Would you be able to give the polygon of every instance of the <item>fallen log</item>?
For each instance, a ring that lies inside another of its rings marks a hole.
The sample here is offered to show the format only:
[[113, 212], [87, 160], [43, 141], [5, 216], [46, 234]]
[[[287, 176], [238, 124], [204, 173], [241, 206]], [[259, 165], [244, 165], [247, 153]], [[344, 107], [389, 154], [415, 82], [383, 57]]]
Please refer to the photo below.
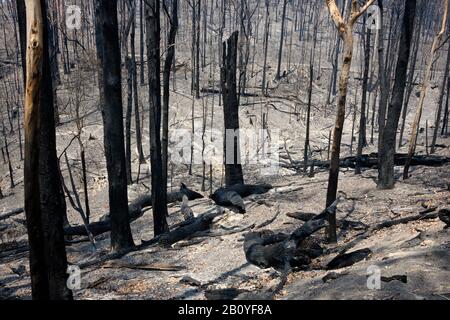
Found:
[[395, 276], [387, 277], [381, 277], [381, 281], [386, 282], [399, 281], [406, 284], [408, 282], [407, 279], [407, 275], [393, 275]]
[[162, 264], [154, 263], [156, 264], [141, 264], [119, 263], [110, 263], [103, 266], [101, 267], [108, 269], [120, 269], [122, 268], [135, 270], [154, 271], [180, 271], [186, 268], [183, 266], [174, 265]]
[[306, 222], [310, 220], [316, 216], [316, 214], [315, 213], [297, 212], [291, 212], [293, 213], [288, 213], [286, 214], [288, 217], [296, 219], [301, 221]]
[[[417, 155], [412, 158], [411, 166], [421, 166], [439, 167], [444, 165], [450, 162], [450, 157], [445, 157], [430, 155]], [[365, 168], [376, 169], [378, 166], [378, 153], [372, 153], [370, 154], [365, 154], [361, 156], [361, 168]], [[349, 156], [340, 160], [340, 167], [347, 168], [356, 168], [356, 156]], [[395, 154], [394, 162], [395, 166], [404, 166], [408, 157], [407, 154]], [[329, 168], [330, 164], [330, 161], [326, 161], [313, 160], [307, 163], [307, 167], [311, 165], [313, 161], [315, 166], [323, 168]], [[293, 161], [293, 165], [283, 165], [286, 167], [300, 169], [304, 167], [304, 161]]]
[[[149, 195], [145, 195], [138, 198], [132, 202], [129, 206], [129, 218], [130, 222], [134, 221], [141, 217], [144, 213], [143, 209], [152, 205], [152, 197]], [[188, 196], [189, 200], [194, 200], [204, 197], [200, 194], [187, 188], [182, 184], [180, 191], [167, 194], [167, 203], [181, 202], [183, 195]], [[101, 221], [96, 222], [92, 223], [87, 226], [89, 230], [92, 234], [94, 236], [110, 231], [111, 227], [109, 218], [108, 214], [103, 217]], [[87, 234], [85, 225], [79, 226], [68, 227], [64, 229], [66, 235], [75, 236], [86, 236]]]
[[0, 220], [4, 220], [13, 216], [19, 215], [20, 214], [24, 212], [24, 208], [18, 208], [13, 210], [12, 210], [8, 212], [0, 214]]
[[217, 205], [222, 206], [228, 208], [233, 211], [240, 213], [246, 213], [246, 210], [244, 202], [241, 196], [237, 192], [232, 190], [228, 190], [224, 188], [220, 188], [210, 195], [210, 199], [212, 199]]
[[215, 218], [223, 214], [224, 212], [222, 208], [218, 207], [213, 209], [206, 213], [196, 218], [190, 220], [185, 224], [174, 230], [163, 234], [159, 237], [158, 243], [163, 246], [168, 247], [177, 242], [192, 237], [196, 234], [210, 229], [212, 223]]
[[318, 215], [317, 215], [297, 229], [290, 235], [282, 234], [276, 234], [268, 230], [257, 232], [251, 232], [245, 235], [244, 244], [244, 250], [247, 261], [263, 269], [266, 269], [271, 267], [277, 270], [285, 272], [292, 269], [302, 269], [311, 263], [311, 259], [315, 258], [321, 255], [323, 251], [319, 244], [307, 238], [327, 225], [327, 216], [336, 211], [340, 198], [339, 198], [328, 208]]
[[370, 249], [366, 248], [364, 249], [358, 250], [350, 253], [340, 254], [331, 260], [327, 265], [327, 270], [334, 270], [339, 269], [350, 266], [367, 258], [372, 252]]
[[218, 205], [226, 207], [230, 209], [239, 213], [245, 213], [246, 211], [245, 205], [243, 199], [252, 195], [259, 195], [264, 194], [270, 191], [273, 187], [270, 185], [255, 185], [241, 184], [237, 184], [226, 188], [220, 188], [210, 195], [210, 199], [211, 199]]
[[227, 187], [226, 190], [233, 191], [237, 192], [242, 198], [245, 198], [251, 195], [259, 195], [264, 194], [268, 192], [274, 188], [270, 185], [266, 184], [257, 185], [241, 184], [237, 184], [230, 187]]
[[[215, 217], [223, 214], [223, 210], [215, 208], [194, 219], [180, 223], [178, 228], [155, 237], [147, 241], [143, 240], [141, 244], [119, 252], [114, 252], [107, 254], [95, 259], [89, 259], [78, 264], [78, 267], [82, 269], [95, 266], [110, 260], [118, 259], [132, 252], [136, 252], [156, 244], [169, 245], [173, 241], [177, 242], [186, 239], [183, 237], [188, 237], [195, 233], [195, 228], [201, 229], [210, 227], [210, 225]], [[199, 223], [201, 219], [205, 224]], [[195, 222], [196, 227], [192, 226]], [[208, 227], [205, 227], [206, 223]]]

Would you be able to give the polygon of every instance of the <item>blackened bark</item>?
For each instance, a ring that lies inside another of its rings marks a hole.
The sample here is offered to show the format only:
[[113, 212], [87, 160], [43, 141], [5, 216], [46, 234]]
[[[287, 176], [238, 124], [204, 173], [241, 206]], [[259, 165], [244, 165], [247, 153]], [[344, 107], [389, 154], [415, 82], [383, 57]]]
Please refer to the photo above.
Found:
[[[361, 157], [364, 148], [367, 144], [366, 131], [366, 111], [368, 83], [369, 78], [370, 60], [370, 55], [371, 29], [365, 30], [366, 35], [365, 54], [364, 73], [363, 77], [362, 94], [361, 108], [360, 112], [359, 133], [358, 137], [357, 160]], [[361, 174], [361, 169], [359, 165], [359, 159], [356, 167], [355, 174]], [[366, 23], [366, 19], [364, 19], [364, 26]]]
[[[39, 174], [41, 207], [43, 228], [46, 244], [47, 271], [49, 284], [49, 298], [53, 300], [62, 300], [72, 299], [72, 293], [67, 287], [66, 283], [68, 275], [67, 273], [67, 264], [64, 235], [63, 227], [66, 210], [65, 202], [58, 169], [58, 163], [56, 151], [56, 142], [54, 108], [54, 96], [53, 79], [51, 71], [51, 57], [49, 56], [48, 33], [49, 28], [44, 28], [44, 37], [43, 74], [42, 81], [40, 119], [40, 135]], [[48, 26], [47, 16], [43, 13], [43, 20], [44, 26]], [[45, 5], [45, 0], [41, 0], [42, 7], [47, 9]]]
[[[224, 44], [223, 42], [223, 64], [221, 67], [221, 84], [223, 97], [224, 125], [226, 139], [224, 143], [225, 165], [225, 181], [227, 187], [237, 184], [244, 184], [242, 169], [240, 158], [239, 135], [239, 108], [237, 94], [236, 78], [237, 58], [238, 33], [236, 30]], [[235, 131], [237, 137], [233, 143], [233, 159], [231, 159], [227, 153], [227, 140], [231, 139], [230, 129]]]
[[125, 144], [126, 164], [126, 168], [127, 184], [131, 185], [133, 181], [132, 178], [131, 157], [131, 123], [133, 103], [133, 96], [132, 73], [132, 63], [130, 58], [127, 55], [125, 58], [125, 62], [127, 73], [127, 105], [126, 109], [125, 130]]
[[435, 147], [441, 119], [442, 112], [442, 108], [444, 100], [445, 89], [450, 69], [450, 48], [448, 48], [447, 59], [444, 74], [443, 80], [439, 97], [436, 115], [435, 121], [435, 125], [433, 133], [431, 148], [431, 154], [435, 153]]
[[[27, 10], [28, 14], [29, 46], [27, 50], [27, 73], [25, 115], [25, 164], [24, 171], [25, 193], [25, 209], [27, 220], [28, 239], [30, 246], [30, 272], [32, 283], [32, 295], [34, 299], [70, 300], [73, 296], [66, 285], [67, 277], [67, 263], [64, 240], [63, 223], [66, 209], [60, 181], [56, 153], [56, 146], [55, 127], [53, 110], [52, 83], [48, 41], [48, 22], [46, 14], [47, 10], [45, 0], [37, 0], [28, 2]], [[32, 24], [39, 27], [31, 28]]]
[[263, 74], [262, 83], [261, 90], [262, 88], [262, 93], [264, 96], [267, 95], [266, 84], [267, 64], [268, 46], [270, 22], [270, 2], [271, 1], [267, 0], [265, 1], [266, 13], [265, 21], [264, 48], [264, 55]]
[[26, 68], [26, 41], [27, 43], [26, 34], [26, 15], [25, 0], [16, 0], [17, 12], [19, 31], [20, 43], [21, 57], [23, 76], [23, 80], [25, 84]]
[[281, 32], [280, 45], [278, 55], [278, 65], [277, 69], [276, 78], [277, 80], [281, 78], [281, 68], [282, 58], [283, 46], [285, 29], [286, 13], [287, 6], [288, 2], [288, 0], [284, 0], [283, 7], [282, 21]]
[[117, 0], [98, 0], [99, 4], [99, 15], [101, 23], [101, 50], [103, 57], [103, 65], [104, 107], [103, 111], [104, 131], [104, 139], [105, 153], [107, 165], [109, 188], [109, 199], [111, 223], [111, 247], [113, 251], [121, 251], [133, 246], [133, 241], [128, 216], [128, 202], [125, 158], [123, 118], [121, 83], [121, 60], [118, 35], [117, 6]]
[[169, 109], [170, 87], [170, 77], [172, 66], [174, 65], [175, 53], [175, 43], [178, 26], [178, 0], [173, 0], [171, 5], [172, 11], [169, 17], [170, 29], [168, 39], [168, 46], [166, 58], [164, 63], [163, 80], [163, 103], [162, 120], [163, 124], [162, 143], [162, 163], [163, 185], [167, 185], [168, 167], [168, 147]]
[[99, 108], [103, 113], [104, 105], [104, 100], [103, 67], [103, 50], [102, 45], [103, 41], [102, 24], [103, 24], [102, 17], [100, 10], [101, 2], [98, 0], [96, 0], [94, 4], [95, 8], [95, 22], [94, 20], [95, 28], [96, 55], [97, 57], [97, 78], [99, 90]]
[[398, 58], [396, 70], [394, 86], [392, 96], [392, 100], [388, 108], [386, 122], [383, 128], [379, 128], [383, 131], [382, 140], [379, 144], [379, 175], [378, 188], [385, 189], [393, 188], [395, 184], [394, 175], [394, 167], [395, 147], [397, 131], [404, 98], [407, 70], [411, 48], [412, 32], [413, 34], [416, 8], [416, 0], [405, 0], [405, 11], [403, 20]]
[[135, 117], [136, 142], [139, 159], [139, 164], [145, 163], [145, 160], [142, 143], [141, 122], [140, 113], [138, 85], [137, 86], [138, 80], [137, 72], [136, 51], [135, 41], [136, 35], [136, 13], [133, 18], [130, 40], [132, 67], [133, 94]]
[[152, 204], [154, 223], [154, 236], [161, 234], [168, 230], [168, 226], [166, 218], [167, 214], [167, 186], [163, 184], [163, 171], [161, 149], [161, 95], [160, 72], [160, 5], [159, 0], [148, 0], [146, 4], [145, 8], [148, 67], [150, 115], [150, 149], [151, 159], [152, 197]]

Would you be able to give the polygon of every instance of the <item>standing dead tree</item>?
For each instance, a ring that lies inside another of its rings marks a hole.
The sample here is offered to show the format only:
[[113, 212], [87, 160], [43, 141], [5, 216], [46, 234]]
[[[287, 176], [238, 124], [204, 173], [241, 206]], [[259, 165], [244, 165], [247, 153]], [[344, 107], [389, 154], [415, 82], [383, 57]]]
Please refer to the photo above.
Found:
[[72, 292], [66, 287], [67, 275], [67, 262], [64, 239], [63, 224], [63, 215], [66, 209], [59, 177], [56, 154], [56, 144], [51, 72], [48, 45], [47, 13], [45, 0], [26, 0], [27, 32], [25, 118], [24, 126], [25, 138], [24, 181], [26, 222], [27, 222], [28, 239], [30, 247], [29, 260], [33, 299], [44, 300], [50, 299], [65, 300], [72, 299]]
[[160, 34], [161, 30], [160, 23], [160, 4], [159, 0], [146, 1], [145, 11], [148, 66], [149, 95], [150, 113], [150, 154], [151, 156], [152, 204], [154, 223], [154, 232], [155, 236], [163, 233], [168, 230], [168, 226], [166, 218], [167, 214], [167, 186], [163, 184], [163, 170], [161, 148], [161, 94], [160, 71]]
[[418, 104], [412, 128], [412, 131], [409, 139], [408, 158], [405, 165], [403, 175], [403, 179], [405, 180], [409, 178], [409, 170], [412, 158], [415, 152], [420, 122], [421, 118], [426, 95], [429, 84], [430, 79], [436, 53], [440, 46], [440, 43], [445, 33], [447, 23], [449, 3], [449, 0], [444, 0], [444, 9], [442, 17], [442, 22], [441, 27], [439, 32], [434, 39], [428, 59], [427, 65], [423, 80], [420, 97], [419, 104]]
[[170, 82], [170, 76], [175, 57], [175, 43], [178, 27], [178, 0], [173, 0], [171, 4], [171, 14], [164, 0], [163, 5], [170, 24], [170, 29], [168, 37], [168, 45], [166, 57], [164, 64], [163, 77], [163, 94], [162, 127], [162, 163], [163, 185], [167, 186], [168, 166], [168, 151], [169, 129], [169, 114]]
[[99, 3], [99, 19], [101, 22], [101, 44], [103, 75], [103, 97], [104, 105], [103, 112], [105, 153], [108, 173], [110, 214], [111, 218], [111, 246], [113, 251], [120, 251], [128, 248], [134, 246], [128, 216], [128, 202], [124, 139], [122, 98], [121, 85], [121, 61], [118, 32], [117, 5], [117, 0], [97, 0]]
[[387, 111], [387, 118], [380, 121], [380, 136], [381, 140], [379, 144], [379, 171], [378, 188], [383, 189], [393, 188], [395, 183], [394, 176], [395, 148], [397, 132], [400, 117], [404, 98], [406, 79], [412, 41], [412, 35], [414, 28], [414, 24], [416, 8], [416, 0], [409, 0], [405, 2], [405, 9], [401, 31], [398, 59], [395, 74], [395, 78], [392, 99]]
[[221, 68], [221, 84], [223, 96], [223, 101], [225, 140], [224, 146], [225, 164], [225, 180], [226, 186], [231, 186], [237, 184], [243, 184], [244, 182], [240, 158], [239, 123], [239, 107], [237, 95], [236, 75], [237, 61], [238, 31], [235, 31], [226, 42], [223, 43], [223, 64]]
[[[368, 0], [363, 7], [359, 7], [357, 0], [352, 0], [352, 6], [350, 16], [347, 21], [345, 21], [334, 0], [326, 0], [327, 7], [343, 41], [343, 62], [340, 76], [336, 123], [334, 127], [330, 169], [326, 203], [327, 208], [336, 200], [338, 184], [339, 174], [340, 150], [345, 118], [345, 110], [350, 72], [353, 53], [353, 27], [358, 19], [368, 8], [376, 0]], [[329, 225], [327, 232], [329, 242], [337, 242], [336, 227], [336, 215], [332, 214], [328, 216]]]
[[[441, 120], [443, 107], [445, 90], [450, 70], [450, 46], [447, 50], [447, 59], [445, 67], [443, 80], [440, 92], [437, 108], [435, 121], [435, 125], [433, 133], [431, 148], [431, 154], [435, 153], [436, 147], [437, 138]], [[445, 119], [445, 114], [444, 117]]]

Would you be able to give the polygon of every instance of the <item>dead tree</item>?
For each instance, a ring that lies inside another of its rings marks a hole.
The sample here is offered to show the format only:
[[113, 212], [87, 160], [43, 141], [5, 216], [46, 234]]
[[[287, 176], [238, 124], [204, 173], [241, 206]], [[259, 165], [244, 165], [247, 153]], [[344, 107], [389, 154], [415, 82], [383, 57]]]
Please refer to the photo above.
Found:
[[169, 129], [169, 109], [170, 87], [170, 76], [175, 57], [175, 43], [178, 27], [178, 0], [173, 0], [171, 4], [171, 12], [170, 14], [165, 2], [163, 0], [164, 9], [168, 17], [170, 25], [170, 29], [168, 39], [168, 45], [166, 57], [164, 64], [163, 77], [163, 99], [162, 122], [163, 127], [162, 130], [162, 165], [163, 185], [167, 186], [168, 166], [168, 151]]
[[223, 97], [223, 101], [225, 140], [224, 146], [225, 164], [225, 178], [226, 186], [231, 186], [237, 184], [243, 184], [244, 182], [240, 157], [239, 134], [239, 108], [237, 94], [236, 78], [237, 58], [238, 31], [235, 31], [226, 42], [223, 43], [223, 64], [221, 67], [221, 85]]
[[435, 55], [439, 47], [441, 39], [442, 39], [446, 29], [447, 23], [447, 19], [449, 4], [449, 0], [444, 0], [444, 9], [442, 18], [442, 22], [440, 30], [436, 37], [434, 38], [430, 54], [428, 60], [426, 70], [424, 75], [420, 98], [418, 106], [416, 112], [414, 120], [411, 134], [409, 140], [408, 159], [405, 165], [403, 175], [403, 179], [405, 180], [409, 178], [409, 172], [410, 162], [415, 152], [420, 122], [421, 118], [426, 95], [433, 66], [434, 62]]
[[265, 20], [264, 41], [264, 57], [263, 72], [261, 90], [262, 88], [262, 93], [264, 96], [267, 95], [266, 85], [267, 73], [267, 60], [269, 43], [269, 39], [270, 17], [270, 2], [269, 0], [265, 0], [265, 7], [266, 11]]
[[[364, 56], [364, 71], [362, 89], [362, 97], [360, 114], [359, 129], [358, 139], [357, 156], [358, 158], [362, 155], [363, 149], [367, 145], [366, 128], [366, 119], [367, 97], [368, 83], [369, 79], [370, 59], [371, 30], [369, 28], [366, 30], [366, 24], [367, 20], [364, 17], [363, 29], [363, 33], [366, 37], [365, 49]], [[355, 174], [361, 174], [361, 169], [357, 164]]]
[[425, 15], [425, 10], [421, 10], [425, 5], [425, 3], [419, 3], [419, 14], [417, 20], [416, 26], [412, 43], [412, 48], [411, 61], [408, 74], [406, 85], [406, 91], [403, 106], [401, 123], [398, 142], [398, 148], [401, 148], [403, 145], [403, 139], [404, 131], [406, 124], [406, 119], [408, 111], [409, 102], [414, 85], [413, 85], [415, 73], [416, 65], [418, 61], [417, 58], [420, 44], [420, 40], [422, 32], [422, 29], [424, 26], [423, 20]]
[[313, 63], [313, 55], [311, 51], [309, 70], [310, 69], [309, 75], [310, 79], [309, 78], [308, 99], [307, 113], [306, 122], [306, 133], [305, 137], [304, 156], [304, 164], [303, 171], [306, 175], [307, 169], [308, 158], [308, 154], [310, 147], [310, 129], [311, 107], [312, 101], [313, 79], [314, 74]]
[[16, 0], [17, 11], [18, 23], [19, 31], [20, 43], [21, 57], [23, 76], [23, 80], [25, 84], [26, 70], [26, 45], [27, 41], [26, 36], [26, 15], [25, 0]]
[[149, 93], [150, 115], [150, 154], [151, 156], [152, 204], [154, 223], [154, 232], [155, 236], [163, 233], [168, 230], [168, 226], [166, 218], [167, 214], [167, 187], [164, 183], [163, 176], [163, 169], [161, 147], [161, 95], [160, 72], [160, 5], [159, 0], [146, 1], [145, 9], [146, 29], [146, 36], [148, 68]]
[[[336, 4], [335, 0], [326, 0], [329, 12], [343, 40], [344, 45], [343, 52], [343, 63], [339, 83], [339, 94], [337, 108], [337, 115], [334, 130], [330, 169], [326, 203], [327, 208], [336, 200], [339, 175], [339, 163], [341, 142], [345, 118], [345, 110], [350, 72], [353, 53], [353, 29], [354, 25], [360, 16], [366, 11], [369, 6], [373, 4], [374, 0], [368, 0], [364, 6], [360, 8], [357, 0], [352, 0], [352, 7], [350, 17], [345, 22]], [[336, 229], [336, 216], [332, 214], [328, 218], [329, 225], [328, 228], [328, 238], [330, 242], [337, 242]]]
[[436, 147], [437, 138], [441, 120], [443, 103], [444, 103], [444, 97], [446, 85], [448, 79], [450, 68], [450, 46], [447, 50], [447, 58], [445, 67], [443, 80], [440, 92], [437, 108], [436, 116], [435, 121], [435, 125], [433, 133], [431, 148], [431, 154], [435, 153]]
[[67, 262], [65, 248], [63, 228], [63, 213], [65, 205], [62, 200], [62, 192], [57, 165], [55, 129], [53, 110], [52, 84], [48, 46], [46, 5], [44, 0], [26, 0], [27, 15], [27, 34], [28, 44], [27, 53], [25, 111], [25, 150], [24, 173], [25, 207], [30, 252], [29, 257], [33, 299], [45, 300], [50, 299], [67, 300], [72, 299], [72, 294], [66, 285], [67, 277]]
[[407, 73], [408, 64], [410, 55], [416, 8], [416, 0], [405, 1], [405, 10], [401, 30], [401, 34], [397, 65], [395, 73], [395, 79], [391, 102], [388, 107], [386, 120], [380, 120], [381, 127], [380, 128], [380, 133], [381, 140], [379, 144], [379, 169], [378, 188], [385, 189], [393, 188], [395, 183], [394, 176], [394, 163], [397, 131], [403, 103]]
[[9, 175], [10, 179], [10, 188], [12, 189], [15, 187], [13, 171], [9, 150], [9, 149], [8, 143], [6, 130], [3, 119], [2, 122], [2, 132], [4, 140], [4, 143], [5, 147], [4, 147], [8, 164]]
[[96, 47], [97, 69], [97, 77], [99, 92], [99, 108], [103, 113], [104, 105], [104, 86], [103, 81], [104, 83], [103, 74], [103, 52], [102, 45], [103, 41], [102, 24], [102, 16], [100, 12], [101, 8], [101, 2], [97, 0], [94, 3], [94, 8], [95, 12], [94, 17], [95, 37]]
[[111, 218], [111, 247], [113, 251], [119, 251], [124, 250], [134, 245], [128, 218], [128, 202], [124, 139], [123, 116], [121, 84], [121, 59], [118, 35], [117, 4], [117, 0], [97, 0], [99, 3], [99, 19], [101, 22], [101, 44], [103, 75], [103, 96], [104, 106], [103, 111], [104, 133], [104, 144], [108, 175], [109, 191], [109, 202]]
[[286, 11], [289, 0], [283, 0], [283, 7], [282, 20], [281, 31], [280, 44], [278, 54], [278, 64], [277, 69], [276, 78], [278, 81], [281, 77], [281, 71], [282, 55], [283, 51], [285, 27], [286, 19]]

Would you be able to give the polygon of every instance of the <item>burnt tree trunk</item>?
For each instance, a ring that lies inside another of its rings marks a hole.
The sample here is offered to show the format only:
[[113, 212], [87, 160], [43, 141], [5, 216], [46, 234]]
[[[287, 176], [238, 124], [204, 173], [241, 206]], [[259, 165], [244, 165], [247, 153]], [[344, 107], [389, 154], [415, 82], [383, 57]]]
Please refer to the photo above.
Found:
[[379, 144], [379, 171], [378, 188], [385, 189], [393, 188], [395, 184], [394, 175], [394, 163], [397, 131], [403, 103], [409, 58], [411, 49], [412, 35], [414, 28], [414, 24], [416, 8], [416, 0], [405, 1], [405, 11], [402, 24], [400, 44], [393, 91], [392, 95], [392, 99], [387, 111], [387, 117], [386, 121], [380, 122], [384, 126], [379, 129], [383, 132], [381, 141]]
[[[368, 82], [369, 78], [370, 60], [370, 53], [371, 33], [370, 29], [365, 30], [366, 19], [364, 19], [364, 27], [363, 25], [364, 33], [362, 34], [366, 33], [366, 39], [364, 58], [364, 71], [362, 89], [362, 97], [360, 114], [359, 129], [358, 139], [357, 156], [358, 160], [362, 154], [364, 146], [367, 146], [366, 127], [366, 118], [367, 96]], [[357, 174], [361, 174], [361, 169], [357, 164], [355, 172]]]
[[99, 108], [103, 113], [104, 107], [104, 86], [103, 81], [104, 83], [103, 74], [103, 52], [102, 45], [103, 41], [102, 24], [103, 24], [102, 17], [100, 10], [101, 2], [98, 0], [96, 0], [94, 4], [95, 10], [94, 20], [95, 30], [96, 53], [97, 61], [97, 78], [99, 90]]
[[178, 0], [173, 0], [171, 5], [172, 11], [169, 17], [170, 29], [168, 39], [168, 46], [166, 58], [164, 63], [163, 80], [163, 102], [162, 121], [163, 125], [162, 142], [162, 165], [163, 185], [167, 186], [168, 166], [168, 157], [169, 123], [169, 109], [170, 87], [170, 76], [172, 67], [174, 63], [175, 53], [175, 43], [178, 27]]
[[448, 48], [447, 59], [445, 67], [444, 76], [440, 93], [438, 103], [435, 122], [435, 125], [433, 133], [431, 148], [431, 154], [435, 153], [437, 139], [442, 112], [442, 110], [446, 85], [447, 82], [450, 69], [450, 48]]
[[113, 251], [119, 251], [127, 249], [134, 246], [128, 216], [128, 202], [124, 139], [123, 116], [121, 84], [121, 60], [118, 35], [117, 6], [117, 0], [99, 0], [99, 12], [101, 24], [101, 50], [103, 58], [103, 69], [104, 105], [103, 112], [105, 153], [107, 166], [109, 187], [109, 199], [111, 222], [111, 247]]
[[280, 44], [278, 54], [278, 63], [276, 77], [277, 80], [281, 78], [281, 71], [282, 57], [285, 28], [286, 16], [286, 12], [288, 1], [289, 0], [284, 0], [283, 5], [282, 22], [281, 29], [281, 33]]
[[409, 178], [409, 174], [410, 162], [416, 150], [416, 146], [420, 123], [421, 119], [426, 96], [432, 72], [434, 59], [436, 53], [439, 47], [439, 43], [444, 35], [447, 25], [447, 19], [449, 4], [448, 0], [444, 0], [443, 6], [444, 6], [442, 15], [441, 27], [439, 32], [434, 39], [433, 42], [430, 54], [428, 58], [427, 64], [424, 75], [421, 91], [419, 103], [416, 110], [414, 121], [412, 125], [412, 131], [409, 140], [408, 155], [408, 159], [404, 167], [403, 178], [405, 180]]
[[163, 176], [163, 169], [161, 149], [161, 95], [160, 72], [160, 5], [159, 0], [150, 0], [146, 2], [145, 10], [146, 26], [146, 36], [148, 64], [149, 98], [150, 110], [150, 151], [151, 158], [152, 200], [152, 204], [154, 223], [154, 236], [161, 234], [168, 230], [168, 226], [166, 218], [167, 214], [167, 187], [164, 183]]
[[224, 123], [225, 137], [224, 145], [225, 165], [225, 182], [227, 187], [237, 184], [243, 184], [244, 182], [240, 157], [239, 124], [239, 108], [237, 94], [236, 78], [237, 62], [237, 55], [238, 33], [236, 30], [224, 44], [223, 42], [223, 64], [221, 67], [221, 83], [223, 98]]
[[17, 11], [18, 23], [20, 41], [21, 59], [22, 64], [23, 80], [25, 84], [26, 70], [26, 49], [27, 43], [26, 32], [26, 15], [25, 0], [16, 0]]
[[63, 226], [63, 218], [66, 210], [59, 177], [56, 154], [56, 148], [55, 127], [53, 110], [52, 81], [50, 69], [50, 59], [48, 49], [48, 41], [46, 7], [44, 0], [27, 0], [27, 32], [28, 36], [26, 89], [25, 106], [25, 161], [24, 165], [25, 207], [30, 253], [29, 257], [33, 299], [71, 300], [73, 296], [66, 285], [67, 277], [67, 262], [65, 248]]

